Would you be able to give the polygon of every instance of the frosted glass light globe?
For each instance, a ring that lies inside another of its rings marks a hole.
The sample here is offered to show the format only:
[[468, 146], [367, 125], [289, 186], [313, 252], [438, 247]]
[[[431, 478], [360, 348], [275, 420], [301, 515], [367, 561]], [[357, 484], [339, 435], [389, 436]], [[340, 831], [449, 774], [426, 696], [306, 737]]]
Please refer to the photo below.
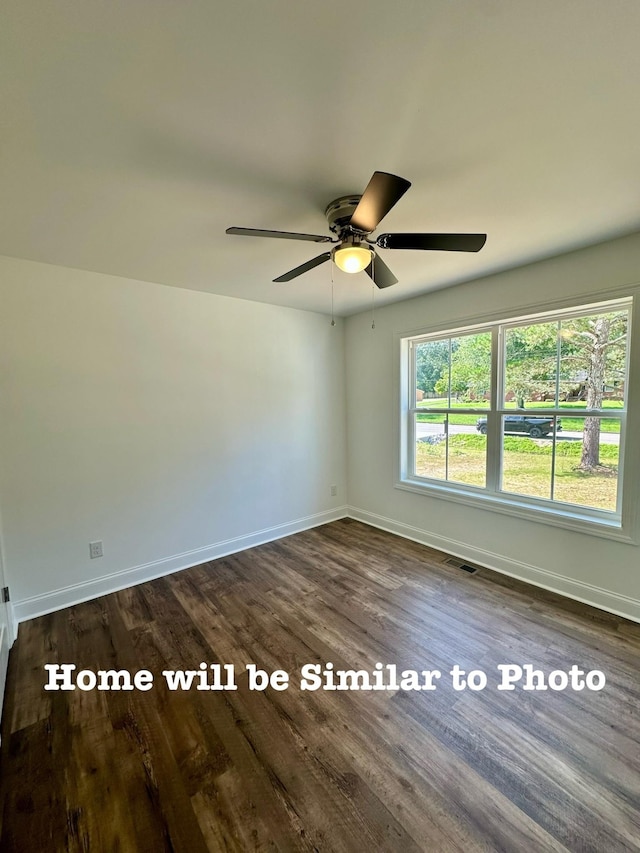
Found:
[[372, 251], [368, 248], [357, 244], [355, 245], [347, 245], [334, 251], [334, 260], [337, 266], [346, 273], [355, 273], [362, 272], [370, 264], [372, 257]]

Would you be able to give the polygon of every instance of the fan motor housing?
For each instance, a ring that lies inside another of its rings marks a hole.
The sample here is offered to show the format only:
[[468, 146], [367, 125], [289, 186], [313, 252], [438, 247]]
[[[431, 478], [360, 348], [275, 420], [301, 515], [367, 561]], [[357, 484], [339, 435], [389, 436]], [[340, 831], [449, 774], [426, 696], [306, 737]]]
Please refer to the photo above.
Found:
[[330, 230], [334, 233], [339, 234], [345, 230], [348, 225], [355, 210], [362, 196], [353, 194], [340, 197], [330, 202], [325, 211], [325, 215], [327, 219]]

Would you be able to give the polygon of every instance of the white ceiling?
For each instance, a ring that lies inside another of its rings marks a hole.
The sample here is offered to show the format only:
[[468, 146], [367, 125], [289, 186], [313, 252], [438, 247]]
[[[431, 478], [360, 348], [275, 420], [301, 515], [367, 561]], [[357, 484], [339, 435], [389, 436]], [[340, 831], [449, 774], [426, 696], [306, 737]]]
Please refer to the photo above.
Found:
[[[375, 295], [379, 305], [640, 229], [639, 1], [635, 0], [345, 0], [245, 0], [208, 2], [156, 0], [5, 0], [0, 38], [2, 142], [0, 168], [0, 254], [328, 313], [331, 302], [330, 265], [324, 265], [288, 284], [275, 284], [270, 280], [326, 249], [312, 243], [225, 236], [228, 225], [328, 234], [323, 208], [338, 195], [362, 191], [375, 169], [409, 178], [413, 185], [378, 231], [487, 232], [489, 241], [479, 254], [381, 251], [400, 283]], [[346, 315], [370, 306], [372, 289], [367, 275], [349, 276], [335, 269], [335, 312]]]

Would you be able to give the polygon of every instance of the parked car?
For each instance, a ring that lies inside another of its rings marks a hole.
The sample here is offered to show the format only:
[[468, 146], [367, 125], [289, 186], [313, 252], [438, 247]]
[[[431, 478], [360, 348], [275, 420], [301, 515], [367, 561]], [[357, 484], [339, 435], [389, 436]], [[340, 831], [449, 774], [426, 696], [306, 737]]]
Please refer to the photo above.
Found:
[[[548, 435], [553, 429], [553, 418], [547, 417], [539, 417], [524, 415], [510, 415], [504, 417], [504, 432], [517, 434], [521, 433], [525, 433], [533, 438], [537, 438]], [[476, 428], [483, 435], [487, 433], [487, 418], [478, 418]], [[562, 420], [558, 418], [556, 422], [556, 431], [562, 431]]]

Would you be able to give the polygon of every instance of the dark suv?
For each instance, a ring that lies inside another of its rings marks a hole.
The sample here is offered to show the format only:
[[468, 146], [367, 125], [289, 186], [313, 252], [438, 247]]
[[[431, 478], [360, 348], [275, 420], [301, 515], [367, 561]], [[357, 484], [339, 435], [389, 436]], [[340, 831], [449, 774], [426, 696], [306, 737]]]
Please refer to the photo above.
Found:
[[[553, 419], [548, 417], [542, 417], [515, 415], [510, 415], [504, 417], [504, 429], [505, 433], [525, 433], [534, 438], [538, 438], [547, 435], [553, 431]], [[487, 433], [487, 418], [478, 418], [476, 428], [483, 435]], [[557, 419], [556, 424], [556, 430], [561, 432], [562, 428], [561, 420]]]

